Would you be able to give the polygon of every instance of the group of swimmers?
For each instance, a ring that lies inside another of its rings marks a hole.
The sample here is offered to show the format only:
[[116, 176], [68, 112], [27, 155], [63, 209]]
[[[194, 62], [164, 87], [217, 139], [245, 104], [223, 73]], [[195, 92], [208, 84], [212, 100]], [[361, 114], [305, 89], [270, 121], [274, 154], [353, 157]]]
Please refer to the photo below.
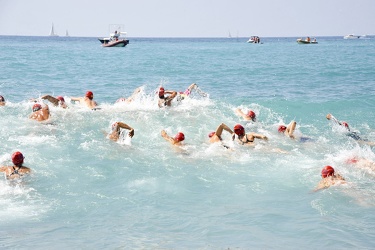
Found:
[[[208, 134], [210, 143], [220, 143], [226, 148], [230, 148], [223, 143], [222, 135], [223, 131], [227, 131], [231, 136], [233, 141], [237, 135], [237, 140], [240, 145], [247, 145], [251, 146], [255, 144], [255, 139], [268, 140], [267, 136], [252, 132], [246, 133], [244, 127], [240, 124], [236, 124], [232, 129], [222, 122], [216, 129]], [[193, 90], [197, 90], [200, 95], [207, 96], [207, 94], [203, 92], [198, 88], [197, 84], [193, 83], [183, 92], [179, 92], [172, 90], [166, 90], [162, 87], [159, 88], [158, 95], [158, 105], [160, 108], [172, 105], [172, 101], [178, 96], [178, 102], [189, 96]], [[30, 173], [30, 168], [23, 166], [24, 155], [20, 152], [14, 152], [12, 158], [13, 166], [4, 166], [0, 167], [0, 172], [4, 172], [7, 179], [11, 179], [18, 178], [25, 174]], [[345, 183], [345, 179], [340, 175], [335, 173], [334, 167], [326, 166], [321, 171], [321, 175], [322, 179], [316, 188], [315, 191], [335, 185]], [[35, 103], [32, 108], [32, 113], [29, 118], [41, 122], [49, 119], [50, 113], [47, 103], [42, 105], [37, 99], [32, 99]], [[117, 141], [121, 138], [123, 130], [129, 130], [128, 135], [131, 139], [134, 135], [134, 128], [123, 122], [118, 121], [112, 124], [112, 131], [107, 136], [110, 140]], [[351, 131], [347, 122], [340, 122], [332, 114], [327, 114], [326, 118], [332, 121], [336, 124], [345, 128], [348, 136], [360, 142], [364, 142], [369, 145], [374, 147], [373, 143], [361, 138], [356, 132]], [[87, 91], [84, 97], [71, 97], [72, 101], [78, 102], [93, 110], [99, 109], [96, 101], [94, 101], [94, 95], [92, 91]], [[183, 132], [179, 132], [174, 136], [168, 135], [166, 131], [162, 129], [161, 135], [165, 140], [176, 146], [182, 146], [182, 142], [186, 139]], [[296, 122], [292, 121], [287, 125], [278, 125], [278, 132], [283, 134], [292, 139], [296, 139], [294, 133], [296, 126]], [[55, 106], [66, 108], [68, 107], [63, 96], [54, 97], [49, 95], [44, 95], [39, 99], [47, 100]], [[237, 107], [235, 114], [247, 121], [257, 122], [255, 111], [250, 110], [246, 113]], [[122, 102], [129, 103], [133, 101], [136, 96], [140, 91], [138, 87], [131, 96], [127, 98], [119, 98], [116, 103]], [[0, 106], [4, 106], [6, 102], [4, 97], [0, 95]]]

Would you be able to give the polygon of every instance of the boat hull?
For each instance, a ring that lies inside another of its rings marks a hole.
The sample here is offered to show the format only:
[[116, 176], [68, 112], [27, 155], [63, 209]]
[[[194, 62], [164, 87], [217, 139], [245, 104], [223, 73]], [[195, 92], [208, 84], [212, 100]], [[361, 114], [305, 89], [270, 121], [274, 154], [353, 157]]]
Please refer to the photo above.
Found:
[[122, 40], [114, 41], [110, 41], [106, 39], [99, 39], [100, 43], [101, 42], [103, 47], [125, 47], [128, 43], [129, 45], [129, 40], [124, 40], [126, 39]]
[[319, 42], [313, 41], [308, 41], [300, 39], [297, 39], [297, 43], [302, 44], [316, 44]]

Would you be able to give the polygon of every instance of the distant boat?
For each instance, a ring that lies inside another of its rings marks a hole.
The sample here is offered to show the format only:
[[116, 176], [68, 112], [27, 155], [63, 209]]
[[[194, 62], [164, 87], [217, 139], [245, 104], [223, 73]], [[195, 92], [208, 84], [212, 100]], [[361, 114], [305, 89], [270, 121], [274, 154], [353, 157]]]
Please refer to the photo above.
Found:
[[67, 29], [66, 32], [65, 36], [68, 37], [69, 37], [69, 34]]
[[248, 43], [261, 43], [260, 40], [259, 36], [251, 36], [247, 42]]
[[52, 23], [51, 31], [50, 32], [49, 36], [53, 37], [57, 37], [59, 36], [55, 33], [54, 28], [54, 24]]
[[232, 38], [230, 31], [228, 33], [228, 38]]
[[116, 30], [115, 32], [110, 34], [110, 37], [106, 38], [100, 38], [98, 39], [102, 44], [103, 47], [125, 47], [128, 43], [129, 45], [129, 40], [125, 39], [126, 38], [121, 39], [120, 35], [125, 35], [128, 33], [124, 32], [119, 32]]
[[301, 38], [297, 39], [297, 43], [302, 44], [316, 44], [318, 43], [314, 37], [312, 41], [310, 38], [310, 37], [305, 38], [307, 39], [303, 39]]
[[350, 34], [345, 36], [342, 38], [347, 39], [358, 39], [361, 37], [353, 34]]

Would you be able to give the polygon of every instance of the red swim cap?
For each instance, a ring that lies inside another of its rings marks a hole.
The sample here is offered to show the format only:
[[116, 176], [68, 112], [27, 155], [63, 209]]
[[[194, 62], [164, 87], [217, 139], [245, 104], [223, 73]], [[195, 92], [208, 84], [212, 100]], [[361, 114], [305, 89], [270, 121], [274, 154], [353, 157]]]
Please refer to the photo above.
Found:
[[341, 124], [347, 128], [348, 130], [349, 128], [349, 126], [347, 122], [343, 121]]
[[327, 178], [325, 177], [332, 176], [334, 173], [334, 168], [330, 166], [326, 166], [322, 169], [321, 174], [322, 178]]
[[247, 117], [248, 116], [254, 121], [256, 117], [256, 114], [251, 110], [247, 113]]
[[184, 134], [182, 132], [178, 132], [175, 136], [174, 139], [178, 141], [183, 141], [185, 138]]
[[238, 135], [239, 136], [241, 136], [245, 134], [245, 130], [243, 126], [239, 124], [238, 124], [234, 126], [234, 133]]
[[211, 131], [208, 135], [209, 139], [210, 138], [215, 135], [215, 134], [214, 130], [212, 133]]
[[42, 106], [39, 104], [37, 103], [33, 105], [32, 110], [34, 112], [38, 111], [38, 110], [42, 109]]
[[164, 95], [165, 89], [162, 87], [160, 87], [159, 92], [159, 97], [163, 97]]
[[5, 101], [4, 97], [0, 95], [0, 101], [3, 102]]
[[14, 165], [19, 165], [23, 163], [24, 157], [22, 153], [18, 151], [14, 153], [13, 153], [12, 157], [12, 161]]
[[278, 128], [278, 132], [281, 133], [286, 132], [284, 131], [288, 128], [286, 126], [282, 125], [281, 124]]
[[62, 102], [65, 102], [64, 98], [62, 96], [58, 96], [55, 98]]
[[91, 101], [93, 98], [93, 92], [89, 91], [87, 91], [85, 96], [89, 98]]

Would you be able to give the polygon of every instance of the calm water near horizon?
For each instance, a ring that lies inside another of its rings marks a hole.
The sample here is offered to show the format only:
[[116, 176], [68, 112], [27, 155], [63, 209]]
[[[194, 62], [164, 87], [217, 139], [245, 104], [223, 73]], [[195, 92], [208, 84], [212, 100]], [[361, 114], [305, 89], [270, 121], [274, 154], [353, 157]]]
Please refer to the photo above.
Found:
[[[246, 38], [129, 38], [130, 44], [123, 48], [102, 48], [97, 38], [0, 36], [0, 93], [7, 101], [7, 105], [0, 108], [0, 165], [10, 165], [11, 153], [20, 150], [25, 156], [25, 165], [33, 169], [31, 175], [17, 182], [0, 179], [0, 247], [6, 249], [236, 249], [373, 249], [375, 244], [375, 165], [347, 164], [348, 159], [359, 157], [375, 162], [374, 147], [360, 144], [324, 118], [328, 112], [349, 124], [351, 129], [370, 141], [375, 142], [375, 38], [346, 40], [341, 37], [317, 37], [318, 44], [301, 45], [296, 43], [296, 38], [261, 38], [264, 44], [248, 44]], [[256, 147], [247, 147], [231, 141], [230, 134], [223, 133], [223, 140], [231, 149], [209, 143], [207, 135], [222, 123], [231, 127], [240, 122], [248, 132], [264, 133], [270, 140], [256, 142]], [[65, 110], [50, 105], [52, 119], [47, 123], [39, 123], [28, 119], [33, 103], [28, 100], [45, 94], [62, 95], [68, 102], [69, 108]], [[156, 92], [161, 85], [166, 89], [184, 91], [193, 81], [209, 96], [203, 97], [196, 92], [181, 102], [174, 101], [171, 108], [158, 109]], [[349, 183], [317, 192], [311, 192], [320, 180], [320, 171], [326, 165], [332, 165]], [[106, 136], [114, 121], [123, 121], [136, 129], [130, 144], [111, 142]], [[102, 109], [94, 112], [69, 101], [71, 97], [83, 96], [90, 89]], [[277, 126], [297, 121], [296, 135], [311, 138], [306, 143], [277, 134]], [[184, 149], [175, 149], [159, 135], [163, 128], [172, 136], [181, 130], [185, 134]], [[257, 122], [245, 122], [233, 113], [238, 108], [255, 110]], [[142, 91], [131, 104], [114, 104], [119, 97], [129, 97], [138, 86]]]

